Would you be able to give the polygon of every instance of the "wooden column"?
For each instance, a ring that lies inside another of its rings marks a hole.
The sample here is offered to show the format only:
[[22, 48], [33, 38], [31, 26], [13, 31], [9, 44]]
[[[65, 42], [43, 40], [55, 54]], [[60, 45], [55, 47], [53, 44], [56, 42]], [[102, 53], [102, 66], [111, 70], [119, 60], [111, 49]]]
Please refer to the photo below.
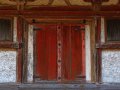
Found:
[[101, 48], [97, 47], [100, 45], [101, 45], [101, 17], [97, 17], [96, 20], [96, 46], [97, 52], [96, 50], [97, 55], [95, 56], [97, 56], [96, 60], [97, 58], [96, 62], [96, 66], [97, 64], [96, 68], [97, 72], [96, 70], [96, 77], [97, 75], [96, 79], [97, 77], [97, 82], [100, 82], [101, 80], [101, 62], [102, 64], [101, 57]]
[[62, 70], [61, 72], [62, 62], [62, 37], [61, 33], [62, 35], [61, 31], [62, 33], [62, 29], [61, 25], [58, 25], [57, 28], [57, 68], [58, 66], [57, 73], [57, 80], [60, 81], [61, 81], [62, 77], [62, 72], [61, 74]]

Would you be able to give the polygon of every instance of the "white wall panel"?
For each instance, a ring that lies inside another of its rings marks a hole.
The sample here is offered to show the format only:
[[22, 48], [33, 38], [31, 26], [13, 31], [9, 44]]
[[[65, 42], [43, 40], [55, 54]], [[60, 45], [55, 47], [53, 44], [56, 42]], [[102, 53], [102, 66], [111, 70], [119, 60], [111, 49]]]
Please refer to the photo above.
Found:
[[0, 51], [0, 83], [11, 82], [16, 82], [16, 53], [17, 55], [16, 51]]

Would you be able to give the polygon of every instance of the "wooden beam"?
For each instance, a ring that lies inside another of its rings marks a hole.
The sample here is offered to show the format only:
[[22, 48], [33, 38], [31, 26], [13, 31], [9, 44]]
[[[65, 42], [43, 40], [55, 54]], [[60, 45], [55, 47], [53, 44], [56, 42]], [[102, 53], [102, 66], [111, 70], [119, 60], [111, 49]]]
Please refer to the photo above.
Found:
[[92, 16], [90, 17], [97, 16], [120, 16], [120, 11], [73, 11], [75, 12], [71, 11], [40, 11], [42, 12], [38, 11], [31, 11], [33, 12], [29, 11], [21, 11], [21, 15], [22, 15], [26, 17], [52, 17], [50, 16], [59, 17], [64, 17], [62, 16], [67, 17], [75, 17], [88, 16]]
[[83, 0], [86, 2], [108, 2], [110, 0]]
[[53, 5], [51, 4], [55, 1], [53, 0], [49, 0], [48, 5]]
[[109, 17], [114, 16], [120, 16], [120, 7], [119, 5], [115, 7], [113, 6], [102, 6], [100, 11], [94, 11], [90, 8], [92, 7], [54, 7], [56, 8], [52, 7], [49, 7], [49, 10], [48, 7], [42, 7], [37, 9], [23, 10], [8, 10], [10, 9], [6, 10], [7, 9], [3, 10], [3, 9], [1, 10], [0, 8], [0, 16], [4, 16], [15, 15], [21, 15], [27, 18], [34, 18], [47, 17], [45, 18], [51, 17], [62, 18], [67, 17], [65, 18], [70, 18], [75, 17], [73, 18], [86, 17], [103, 16]]
[[19, 48], [19, 44], [18, 43], [8, 42], [0, 42], [0, 48], [13, 49], [18, 49]]

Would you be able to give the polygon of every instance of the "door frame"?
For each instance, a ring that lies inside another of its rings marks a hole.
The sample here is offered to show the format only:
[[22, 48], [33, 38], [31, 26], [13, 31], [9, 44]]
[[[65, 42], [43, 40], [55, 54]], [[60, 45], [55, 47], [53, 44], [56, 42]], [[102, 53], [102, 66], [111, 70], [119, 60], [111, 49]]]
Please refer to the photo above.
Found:
[[[85, 67], [86, 75], [86, 82], [91, 82], [94, 75], [92, 77], [91, 74], [93, 68], [91, 68], [91, 58], [95, 58], [93, 57], [91, 57], [91, 53], [87, 53], [85, 56], [85, 62], [86, 66], [85, 64], [86, 67]], [[34, 29], [34, 38], [33, 36], [34, 40], [34, 66], [33, 69], [34, 67], [33, 72], [34, 70], [33, 75], [33, 82], [36, 82], [35, 77], [36, 79], [35, 75], [35, 71], [36, 73], [35, 68], [37, 59], [37, 55], [35, 53], [36, 53], [36, 49], [35, 44], [36, 46], [36, 39], [35, 41], [36, 36], [36, 32]], [[91, 30], [90, 32], [91, 28], [91, 22], [93, 25], [93, 20], [88, 20], [89, 23], [85, 24], [85, 35], [86, 35], [86, 32], [89, 28], [89, 32], [88, 32], [91, 37]], [[58, 24], [62, 22], [58, 21], [56, 21], [52, 20], [55, 22], [48, 22], [44, 21], [46, 22], [37, 23], [33, 23], [32, 25], [41, 24], [45, 24], [58, 23]], [[89, 36], [89, 41], [90, 39], [89, 43], [89, 47], [90, 49], [88, 50], [92, 51], [90, 50], [95, 48], [91, 48], [90, 43], [91, 45], [90, 41], [91, 43], [91, 39]], [[78, 21], [79, 20], [75, 21], [77, 22], [73, 21], [74, 22], [78, 24], [82, 24], [84, 23], [80, 23], [82, 20], [80, 18], [79, 22], [79, 23], [78, 23]], [[85, 53], [87, 49], [86, 48], [88, 47], [85, 46]], [[85, 44], [89, 42], [85, 40], [85, 43]], [[86, 68], [87, 68], [89, 67], [91, 69], [87, 70]], [[65, 23], [70, 22], [68, 21], [66, 22], [62, 21]], [[85, 38], [86, 40], [87, 36], [85, 36]], [[89, 57], [86, 55], [89, 54]], [[71, 21], [73, 20], [71, 20], [69, 21], [73, 22]], [[90, 60], [87, 60], [88, 59]]]

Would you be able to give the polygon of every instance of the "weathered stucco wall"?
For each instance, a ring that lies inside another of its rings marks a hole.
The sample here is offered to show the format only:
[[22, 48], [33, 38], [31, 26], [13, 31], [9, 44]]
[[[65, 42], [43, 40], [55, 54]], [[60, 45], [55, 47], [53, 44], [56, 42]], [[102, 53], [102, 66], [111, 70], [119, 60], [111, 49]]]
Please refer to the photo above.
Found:
[[27, 82], [33, 82], [33, 25], [29, 25], [28, 38], [28, 57], [27, 70]]
[[112, 83], [120, 83], [120, 51], [114, 51], [116, 50], [110, 51], [105, 50], [105, 51], [102, 52], [102, 80], [103, 82]]
[[0, 83], [12, 82], [16, 82], [16, 53], [17, 55], [16, 51], [0, 51]]
[[91, 49], [90, 51], [91, 48], [90, 43], [91, 45], [90, 40], [90, 27], [91, 26], [87, 25], [85, 27], [85, 51], [86, 53], [85, 58], [86, 66], [85, 64], [86, 68], [85, 66], [86, 70], [86, 81], [89, 81], [90, 83], [91, 79]]

